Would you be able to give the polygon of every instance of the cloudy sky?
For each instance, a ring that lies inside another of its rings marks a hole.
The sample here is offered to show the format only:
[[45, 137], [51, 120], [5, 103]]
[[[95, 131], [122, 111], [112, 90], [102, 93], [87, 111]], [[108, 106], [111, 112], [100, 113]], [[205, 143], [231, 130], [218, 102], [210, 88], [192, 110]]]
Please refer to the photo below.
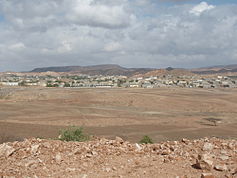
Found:
[[237, 63], [237, 0], [208, 0], [204, 1], [194, 0], [0, 0], [0, 71], [23, 71], [30, 70], [36, 67], [53, 66], [78, 65], [117, 64], [128, 67], [154, 67], [161, 68], [169, 66], [190, 68], [222, 64], [232, 64]]

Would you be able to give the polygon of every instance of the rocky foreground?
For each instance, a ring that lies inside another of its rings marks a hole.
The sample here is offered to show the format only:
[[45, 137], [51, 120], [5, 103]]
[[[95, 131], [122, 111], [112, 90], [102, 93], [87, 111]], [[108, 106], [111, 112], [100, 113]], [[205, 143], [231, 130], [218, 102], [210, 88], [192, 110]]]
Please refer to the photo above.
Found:
[[206, 138], [198, 140], [187, 140], [167, 142], [145, 145], [128, 143], [117, 136], [115, 140], [109, 140], [102, 138], [96, 138], [92, 141], [86, 142], [66, 142], [55, 140], [33, 139], [28, 139], [22, 142], [5, 143], [0, 145], [0, 177], [79, 177], [83, 178], [96, 177], [160, 177], [173, 177], [177, 178], [188, 177], [201, 177], [205, 178], [222, 177], [237, 177], [237, 140], [225, 140], [214, 138]]

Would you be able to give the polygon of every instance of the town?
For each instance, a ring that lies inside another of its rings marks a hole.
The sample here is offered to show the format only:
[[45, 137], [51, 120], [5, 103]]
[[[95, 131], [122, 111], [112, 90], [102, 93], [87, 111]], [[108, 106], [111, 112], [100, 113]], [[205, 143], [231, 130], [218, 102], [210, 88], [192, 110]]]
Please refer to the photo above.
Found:
[[36, 86], [47, 87], [76, 88], [115, 88], [119, 87], [126, 88], [151, 88], [170, 87], [193, 88], [237, 88], [237, 76], [226, 76], [218, 75], [214, 76], [194, 75], [185, 75], [181, 76], [167, 75], [157, 76], [143, 77], [111, 76], [107, 76], [97, 75], [93, 76], [82, 74], [74, 75], [70, 74], [50, 75], [41, 75], [26, 73], [28, 74], [10, 73], [3, 73], [0, 77], [0, 86]]

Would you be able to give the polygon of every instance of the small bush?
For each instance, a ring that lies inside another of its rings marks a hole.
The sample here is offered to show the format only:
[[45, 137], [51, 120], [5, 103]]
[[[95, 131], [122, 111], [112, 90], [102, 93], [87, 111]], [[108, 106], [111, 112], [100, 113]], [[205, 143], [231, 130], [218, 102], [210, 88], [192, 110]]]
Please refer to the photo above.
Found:
[[148, 136], [144, 136], [140, 141], [139, 143], [144, 144], [152, 144], [153, 143], [152, 139]]
[[63, 141], [76, 141], [83, 142], [89, 140], [89, 135], [87, 135], [83, 133], [83, 128], [81, 127], [77, 127], [73, 126], [68, 128], [64, 130], [61, 130], [60, 132], [59, 139]]

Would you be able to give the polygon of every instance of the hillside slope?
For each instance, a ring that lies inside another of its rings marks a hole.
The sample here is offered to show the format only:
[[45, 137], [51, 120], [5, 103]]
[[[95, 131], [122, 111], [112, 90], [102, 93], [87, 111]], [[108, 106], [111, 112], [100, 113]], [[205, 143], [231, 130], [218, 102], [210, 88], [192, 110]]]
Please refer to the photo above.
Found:
[[195, 140], [191, 141], [184, 139], [181, 141], [166, 142], [155, 144], [146, 145], [134, 144], [125, 141], [118, 137], [114, 140], [109, 140], [96, 138], [92, 141], [80, 143], [81, 142], [65, 142], [54, 140], [30, 139], [20, 142], [7, 143], [0, 145], [0, 177], [78, 177], [82, 178], [105, 177], [154, 177], [158, 178], [171, 177], [202, 177], [209, 175], [212, 177], [237, 177], [237, 140], [224, 140], [215, 138]]
[[106, 64], [104, 65], [86, 66], [73, 66], [57, 67], [53, 67], [37, 68], [31, 71], [32, 72], [49, 72], [47, 71], [56, 72], [63, 72], [84, 74], [91, 75], [123, 75], [128, 76], [141, 73], [145, 73], [155, 69], [145, 68], [125, 68], [118, 65], [110, 64]]
[[234, 65], [222, 65], [218, 66], [206, 67], [203, 68], [193, 69], [191, 71], [196, 74], [215, 74], [230, 73], [236, 73], [237, 71], [237, 64], [232, 64]]
[[158, 76], [168, 75], [177, 76], [184, 76], [182, 75], [190, 76], [195, 75], [195, 74], [188, 70], [184, 69], [178, 69], [169, 68], [165, 69], [159, 69], [147, 72], [148, 73], [136, 75], [135, 77], [143, 77]]

